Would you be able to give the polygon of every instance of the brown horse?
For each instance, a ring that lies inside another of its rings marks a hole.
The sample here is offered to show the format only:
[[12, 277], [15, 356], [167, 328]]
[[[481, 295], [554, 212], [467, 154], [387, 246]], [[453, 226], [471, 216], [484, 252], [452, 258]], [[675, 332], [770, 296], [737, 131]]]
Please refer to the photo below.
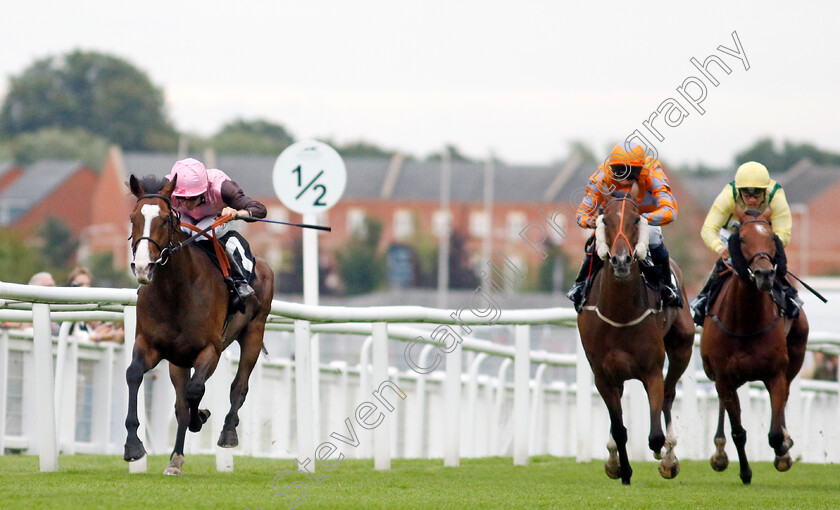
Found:
[[[673, 450], [676, 440], [671, 421], [671, 410], [678, 380], [688, 366], [693, 346], [694, 326], [687, 308], [661, 307], [658, 292], [648, 288], [643, 279], [638, 259], [645, 259], [648, 247], [647, 224], [641, 217], [636, 203], [624, 195], [608, 201], [598, 221], [596, 232], [598, 255], [609, 261], [596, 276], [585, 305], [577, 319], [582, 343], [594, 375], [595, 384], [607, 407], [611, 421], [608, 459], [605, 464], [606, 474], [612, 478], [621, 478], [623, 484], [629, 484], [632, 473], [626, 447], [628, 435], [622, 419], [621, 399], [625, 381], [636, 378], [642, 382], [648, 394], [651, 425], [648, 443], [656, 458], [662, 458], [658, 471], [665, 478], [674, 478], [679, 473], [679, 462]], [[672, 271], [681, 282], [680, 268], [671, 260]], [[663, 379], [663, 369], [666, 355], [669, 361], [667, 376]], [[663, 432], [661, 421], [663, 413], [668, 437]], [[683, 301], [687, 302], [684, 288], [680, 282]]]
[[262, 348], [265, 323], [271, 305], [274, 274], [264, 260], [257, 258], [254, 285], [255, 294], [247, 300], [244, 313], [228, 314], [228, 291], [218, 268], [206, 253], [194, 244], [182, 244], [189, 238], [178, 226], [179, 222], [170, 205], [170, 197], [176, 182], [150, 176], [140, 180], [132, 175], [128, 184], [137, 201], [131, 216], [133, 265], [140, 288], [137, 301], [137, 328], [132, 361], [125, 374], [130, 394], [126, 422], [127, 436], [124, 457], [127, 462], [143, 458], [146, 452], [138, 436], [137, 393], [144, 374], [165, 358], [170, 364], [170, 377], [176, 392], [175, 412], [178, 426], [175, 445], [165, 474], [180, 475], [184, 459], [183, 452], [186, 429], [198, 433], [210, 412], [198, 407], [205, 391], [205, 382], [214, 372], [222, 352], [234, 339], [239, 342], [241, 350], [239, 366], [230, 391], [230, 410], [225, 419], [217, 445], [224, 447], [238, 446], [236, 427], [239, 422], [238, 412], [246, 397], [249, 377]]
[[728, 413], [731, 426], [731, 435], [739, 456], [741, 481], [745, 484], [750, 484], [752, 474], [745, 452], [746, 434], [740, 419], [740, 403], [736, 390], [749, 381], [762, 381], [769, 392], [772, 410], [769, 436], [769, 443], [776, 453], [774, 464], [777, 470], [786, 472], [793, 464], [788, 450], [793, 443], [786, 429], [784, 412], [791, 382], [801, 368], [804, 358], [809, 326], [803, 310], [795, 321], [782, 316], [770, 293], [776, 274], [776, 245], [773, 232], [768, 220], [770, 213], [769, 207], [762, 216], [756, 211], [744, 211], [736, 207], [736, 213], [741, 224], [730, 243], [730, 250], [736, 275], [727, 279], [704, 322], [701, 340], [701, 354], [705, 372], [715, 384], [720, 403], [718, 427], [715, 436], [716, 451], [711, 460], [712, 468], [722, 472], [728, 465], [723, 427], [724, 412]]

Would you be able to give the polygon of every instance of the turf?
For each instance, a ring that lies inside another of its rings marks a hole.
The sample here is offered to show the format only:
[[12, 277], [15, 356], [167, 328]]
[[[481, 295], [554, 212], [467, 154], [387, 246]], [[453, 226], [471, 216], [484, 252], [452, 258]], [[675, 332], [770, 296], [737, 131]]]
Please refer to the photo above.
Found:
[[284, 509], [301, 494], [297, 488], [284, 495], [277, 494], [296, 480], [307, 484], [307, 495], [297, 508], [580, 508], [655, 509], [710, 508], [765, 509], [769, 508], [806, 509], [840, 508], [840, 465], [796, 464], [788, 473], [777, 473], [769, 462], [752, 462], [753, 484], [742, 486], [734, 463], [723, 473], [713, 472], [706, 461], [682, 461], [680, 475], [674, 480], [661, 479], [654, 462], [635, 462], [632, 485], [626, 487], [604, 475], [603, 462], [577, 463], [571, 458], [534, 457], [528, 466], [513, 466], [510, 458], [463, 459], [459, 468], [443, 468], [441, 460], [394, 460], [390, 471], [375, 471], [371, 460], [345, 460], [332, 471], [319, 470], [320, 483], [309, 482], [300, 472], [275, 479], [284, 469], [292, 467], [291, 461], [236, 457], [234, 473], [217, 473], [213, 456], [188, 455], [182, 477], [166, 477], [161, 474], [168, 459], [162, 455], [148, 458], [149, 473], [131, 475], [121, 457], [78, 455], [60, 457], [58, 473], [40, 473], [36, 456], [0, 456], [0, 509], [117, 508], [194, 509], [201, 508], [258, 509]]

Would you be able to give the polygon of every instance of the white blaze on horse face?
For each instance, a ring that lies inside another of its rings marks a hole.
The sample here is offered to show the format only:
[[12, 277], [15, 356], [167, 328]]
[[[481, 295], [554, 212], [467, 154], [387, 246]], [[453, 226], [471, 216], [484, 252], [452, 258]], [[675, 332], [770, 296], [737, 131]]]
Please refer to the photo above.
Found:
[[[138, 243], [134, 256], [135, 272], [138, 282], [143, 283], [148, 282], [149, 272], [151, 260], [150, 249], [150, 244], [148, 239], [141, 239]], [[159, 216], [160, 210], [160, 206], [151, 204], [144, 204], [140, 211], [144, 218], [144, 223], [142, 237], [148, 238], [150, 236], [152, 221]]]

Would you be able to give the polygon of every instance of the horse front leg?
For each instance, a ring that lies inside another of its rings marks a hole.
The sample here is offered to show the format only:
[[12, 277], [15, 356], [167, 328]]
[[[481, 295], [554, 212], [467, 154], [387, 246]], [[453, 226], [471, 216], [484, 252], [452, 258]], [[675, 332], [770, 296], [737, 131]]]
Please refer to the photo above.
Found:
[[176, 438], [169, 465], [165, 469], [164, 474], [172, 476], [178, 476], [182, 474], [182, 469], [184, 462], [184, 447], [186, 432], [190, 418], [190, 412], [186, 397], [187, 385], [190, 375], [190, 369], [179, 367], [170, 362], [170, 378], [174, 387], [176, 396], [175, 401], [175, 412], [177, 424]]
[[623, 391], [623, 384], [613, 387], [596, 376], [595, 383], [608, 409], [611, 424], [610, 429], [610, 438], [607, 445], [610, 454], [605, 464], [606, 474], [612, 479], [621, 478], [622, 484], [629, 485], [632, 474], [632, 469], [630, 465], [626, 447], [628, 437], [627, 430], [623, 423], [622, 410], [620, 401]]
[[725, 470], [728, 466], [728, 457], [725, 451], [726, 440], [724, 430], [725, 408], [722, 401], [719, 399], [719, 416], [717, 429], [714, 438], [714, 442], [716, 450], [710, 459], [711, 467], [716, 471], [720, 472]]
[[230, 448], [238, 446], [238, 435], [236, 429], [240, 421], [238, 413], [246, 398], [249, 387], [249, 379], [253, 369], [257, 362], [261, 351], [264, 326], [264, 321], [258, 321], [250, 325], [241, 345], [240, 362], [230, 390], [230, 409], [224, 420], [224, 424], [217, 443], [219, 447]]
[[196, 358], [193, 374], [186, 386], [186, 398], [189, 409], [189, 430], [192, 432], [199, 432], [204, 424], [210, 416], [210, 411], [206, 409], [199, 409], [200, 402], [204, 395], [206, 388], [205, 383], [213, 373], [218, 363], [220, 352], [211, 344], [202, 350]]
[[785, 416], [784, 414], [788, 391], [788, 387], [787, 380], [784, 374], [780, 374], [772, 380], [764, 382], [770, 395], [771, 407], [771, 423], [768, 438], [770, 446], [774, 449], [775, 454], [774, 465], [777, 470], [782, 472], [789, 470], [792, 465], [792, 460], [789, 451], [793, 444], [792, 440], [784, 427], [785, 423]]
[[738, 454], [740, 467], [739, 476], [744, 484], [750, 484], [752, 475], [751, 469], [746, 455], [745, 446], [747, 439], [747, 434], [741, 423], [740, 414], [741, 413], [740, 402], [736, 391], [737, 387], [719, 378], [716, 382], [716, 388], [720, 399], [728, 414], [731, 426], [731, 435]]
[[141, 347], [142, 341], [138, 339], [135, 344], [132, 361], [126, 371], [126, 380], [128, 388], [128, 409], [125, 424], [127, 435], [126, 442], [124, 446], [124, 460], [130, 462], [138, 460], [144, 457], [146, 453], [144, 446], [137, 433], [139, 426], [139, 421], [137, 407], [138, 392], [143, 379], [144, 374], [154, 366], [159, 358], [155, 352], [148, 356], [146, 350]]

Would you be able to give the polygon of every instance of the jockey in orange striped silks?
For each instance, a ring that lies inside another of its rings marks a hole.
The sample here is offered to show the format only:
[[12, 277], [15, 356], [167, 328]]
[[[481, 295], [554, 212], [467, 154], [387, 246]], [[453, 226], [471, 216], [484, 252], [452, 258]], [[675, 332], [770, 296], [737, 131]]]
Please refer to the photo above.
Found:
[[[616, 145], [605, 162], [592, 174], [587, 185], [585, 195], [577, 211], [577, 222], [581, 227], [594, 229], [602, 206], [607, 202], [614, 191], [630, 192], [635, 183], [640, 195], [636, 200], [642, 217], [646, 220], [649, 226], [649, 251], [652, 262], [661, 268], [663, 281], [662, 296], [666, 306], [683, 307], [680, 293], [672, 276], [668, 251], [663, 242], [661, 227], [673, 221], [677, 215], [677, 203], [671, 192], [667, 178], [658, 159], [645, 155], [644, 149], [637, 145], [626, 148]], [[584, 300], [587, 280], [590, 275], [592, 259], [594, 255], [594, 242], [587, 242], [586, 256], [582, 267], [574, 285], [567, 295], [575, 303], [575, 307], [579, 312]]]

